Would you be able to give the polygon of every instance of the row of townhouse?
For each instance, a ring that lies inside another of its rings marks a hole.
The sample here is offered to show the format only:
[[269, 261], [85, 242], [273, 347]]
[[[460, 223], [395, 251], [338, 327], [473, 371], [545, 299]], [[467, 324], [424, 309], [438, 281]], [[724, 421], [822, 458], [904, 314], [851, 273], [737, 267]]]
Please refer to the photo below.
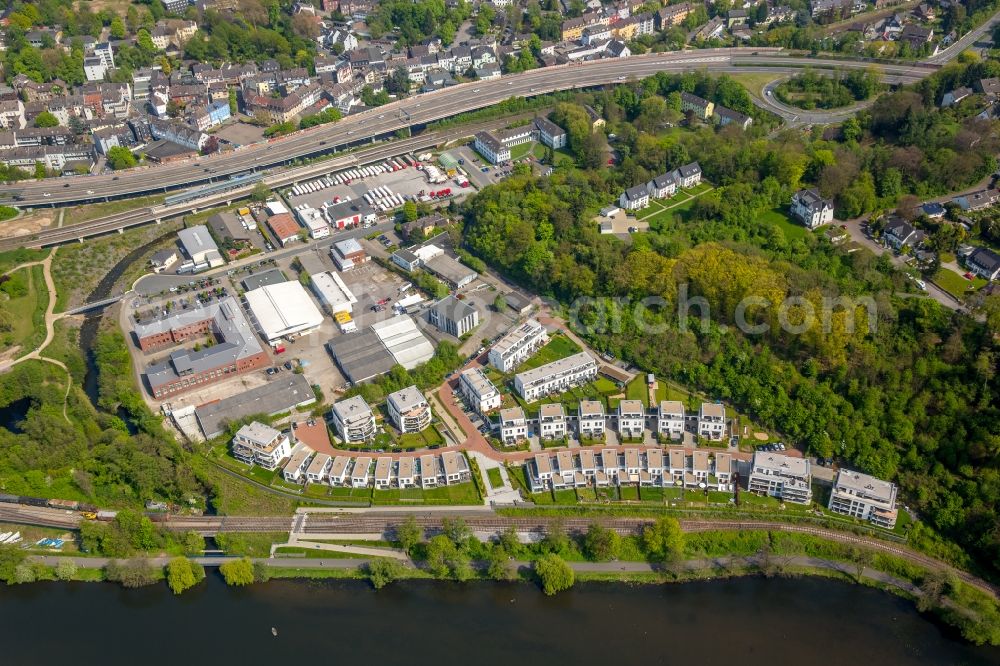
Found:
[[283, 479], [292, 483], [319, 483], [345, 487], [364, 488], [373, 486], [378, 489], [401, 488], [429, 488], [471, 481], [471, 468], [464, 454], [454, 451], [403, 458], [338, 455], [316, 452], [303, 442], [292, 444], [287, 434], [259, 422], [253, 422], [240, 428], [232, 440], [233, 455], [243, 462], [273, 471], [281, 467]]
[[510, 330], [499, 339], [489, 351], [488, 360], [493, 367], [504, 373], [511, 372], [548, 342], [547, 330], [536, 319], [528, 319], [527, 321]]
[[691, 453], [679, 448], [661, 449], [616, 448], [608, 447], [599, 450], [583, 449], [577, 451], [565, 450], [554, 454], [543, 452], [526, 461], [528, 476], [532, 492], [540, 492], [551, 489], [637, 485], [649, 487], [708, 488], [724, 491], [733, 490], [734, 469], [732, 456], [727, 453], [696, 450]]
[[693, 187], [701, 183], [702, 171], [698, 162], [693, 162], [656, 177], [648, 182], [625, 190], [620, 197], [619, 204], [625, 210], [638, 210], [649, 206], [651, 199], [660, 199], [672, 197], [678, 190]]
[[[603, 402], [584, 400], [579, 403], [575, 417], [579, 437], [588, 440], [603, 439], [611, 419], [617, 420], [617, 431], [622, 438], [633, 439], [643, 439], [647, 426], [647, 421], [652, 421], [658, 435], [664, 440], [681, 440], [685, 431], [687, 419], [684, 406], [680, 401], [662, 400], [654, 411], [648, 413], [641, 400], [621, 400], [613, 415], [606, 414]], [[570, 433], [570, 418], [561, 402], [540, 405], [537, 420], [537, 429], [532, 429], [523, 408], [517, 406], [500, 410], [500, 440], [506, 446], [515, 446], [533, 433], [543, 440], [561, 439]], [[697, 418], [697, 432], [700, 437], [716, 441], [723, 439], [727, 431], [725, 406], [718, 403], [702, 403]]]
[[595, 379], [598, 373], [598, 363], [589, 353], [584, 351], [514, 375], [514, 389], [524, 400], [531, 402], [554, 393], [562, 392]]

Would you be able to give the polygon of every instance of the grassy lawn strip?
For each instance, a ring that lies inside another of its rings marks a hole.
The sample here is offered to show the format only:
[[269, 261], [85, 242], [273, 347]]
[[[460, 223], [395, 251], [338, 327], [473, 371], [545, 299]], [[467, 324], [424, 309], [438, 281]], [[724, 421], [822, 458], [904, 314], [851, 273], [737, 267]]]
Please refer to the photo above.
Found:
[[521, 159], [532, 153], [535, 143], [531, 141], [511, 147], [511, 160], [514, 161]]
[[935, 274], [932, 279], [935, 284], [960, 300], [969, 294], [977, 290], [986, 284], [985, 280], [977, 276], [974, 280], [970, 281], [958, 274], [946, 268], [940, 268]]
[[788, 241], [794, 241], [805, 237], [807, 232], [805, 227], [792, 221], [782, 210], [774, 209], [762, 215], [758, 220], [759, 223], [769, 223], [778, 226], [782, 231]]
[[568, 337], [562, 334], [554, 334], [550, 339], [548, 343], [540, 349], [517, 369], [518, 372], [523, 372], [572, 355], [581, 351], [580, 347]]
[[0, 342], [5, 349], [20, 344], [22, 348], [17, 355], [22, 355], [31, 351], [44, 339], [45, 333], [44, 318], [49, 296], [44, 280], [43, 269], [40, 265], [15, 271], [11, 278], [23, 280], [27, 287], [27, 294], [3, 302], [2, 307], [8, 313], [12, 329], [0, 336]]
[[72, 220], [73, 224], [89, 221], [98, 218], [139, 209], [140, 208], [162, 204], [166, 195], [153, 195], [150, 196], [75, 206], [67, 211], [66, 220]]
[[497, 489], [503, 487], [503, 482], [500, 469], [495, 467], [487, 469], [487, 473], [490, 485], [492, 489]]

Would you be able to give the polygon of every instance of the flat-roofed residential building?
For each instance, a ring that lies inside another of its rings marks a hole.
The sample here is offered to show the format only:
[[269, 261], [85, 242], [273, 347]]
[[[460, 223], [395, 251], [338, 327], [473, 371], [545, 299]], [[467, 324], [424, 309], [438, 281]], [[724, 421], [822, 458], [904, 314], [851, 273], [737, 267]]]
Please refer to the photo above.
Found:
[[369, 406], [361, 396], [355, 396], [334, 403], [332, 410], [334, 425], [341, 439], [346, 443], [366, 441], [375, 437], [375, 419], [374, 414]]
[[333, 462], [332, 458], [329, 454], [323, 453], [317, 453], [306, 469], [306, 478], [309, 483], [320, 483], [325, 482], [328, 478], [328, 474]]
[[691, 467], [690, 474], [686, 476], [685, 485], [688, 485], [688, 478], [694, 481], [693, 485], [700, 487], [700, 484], [708, 482], [708, 477], [711, 470], [708, 451], [697, 449], [692, 453], [691, 460]]
[[404, 457], [399, 459], [396, 472], [396, 485], [400, 488], [411, 488], [416, 486], [416, 475], [415, 471], [416, 463], [416, 459], [412, 457]]
[[293, 448], [289, 461], [285, 464], [282, 474], [285, 481], [291, 483], [298, 483], [303, 480], [305, 471], [314, 452], [305, 445], [299, 444]]
[[811, 470], [809, 460], [802, 458], [793, 457], [777, 453], [757, 451], [753, 457], [748, 485], [749, 491], [776, 497], [785, 501], [807, 504], [811, 501]]
[[419, 467], [420, 485], [423, 489], [438, 487], [441, 475], [441, 470], [438, 456], [431, 454], [426, 454], [419, 457]]
[[540, 492], [549, 488], [553, 480], [553, 472], [550, 454], [544, 452], [537, 453], [529, 464], [529, 476], [532, 486], [532, 492]]
[[671, 483], [675, 485], [684, 483], [685, 476], [688, 471], [687, 462], [687, 457], [684, 449], [676, 448], [670, 448], [668, 454], [669, 470]]
[[462, 453], [451, 451], [445, 451], [441, 456], [441, 461], [444, 472], [444, 476], [445, 484], [450, 485], [465, 482], [471, 480], [471, 471], [467, 460]]
[[606, 416], [603, 403], [596, 401], [584, 400], [579, 403], [578, 424], [580, 438], [604, 439], [606, 424]]
[[500, 406], [502, 399], [499, 391], [481, 367], [475, 367], [462, 372], [460, 376], [459, 389], [469, 405], [478, 413], [482, 415]]
[[650, 485], [662, 485], [664, 476], [664, 458], [662, 449], [654, 448], [650, 448], [645, 453], [645, 471], [648, 475], [650, 479]]
[[276, 469], [281, 461], [290, 456], [291, 448], [288, 437], [279, 431], [267, 425], [255, 421], [241, 427], [237, 432], [232, 441], [234, 457], [248, 464], [255, 464], [270, 471]]
[[621, 437], [626, 438], [641, 438], [645, 430], [645, 408], [640, 400], [620, 400], [618, 408], [618, 430]]
[[624, 472], [624, 478], [620, 477], [620, 481], [635, 484], [640, 483], [640, 473], [643, 469], [640, 459], [640, 454], [639, 449], [633, 448], [625, 448], [623, 454], [625, 463]]
[[430, 425], [432, 416], [431, 408], [426, 398], [417, 387], [414, 385], [389, 394], [387, 401], [388, 411], [393, 424], [403, 433], [412, 433], [421, 431]]
[[891, 529], [895, 526], [897, 515], [896, 503], [897, 489], [896, 485], [869, 475], [846, 469], [840, 469], [834, 482], [829, 503], [829, 510], [842, 514], [869, 521], [880, 527]]
[[391, 485], [392, 457], [387, 456], [380, 456], [376, 461], [374, 477], [375, 489], [389, 489]]
[[573, 452], [568, 450], [563, 450], [556, 453], [556, 465], [558, 469], [558, 476], [554, 476], [554, 482], [557, 482], [559, 486], [571, 488], [578, 487], [585, 487], [587, 484], [587, 478], [577, 467], [576, 458]]
[[619, 454], [617, 449], [608, 447], [600, 450], [601, 468], [608, 479], [609, 483], [616, 482], [622, 470], [619, 458]]
[[328, 479], [331, 486], [343, 486], [348, 484], [350, 478], [348, 474], [348, 470], [352, 459], [348, 456], [338, 456], [333, 459], [332, 464], [328, 472]]
[[527, 437], [527, 423], [524, 411], [521, 407], [513, 407], [500, 410], [501, 440], [505, 446], [514, 446]]
[[566, 436], [567, 430], [565, 409], [561, 403], [552, 403], [550, 404], [543, 404], [539, 409], [539, 434], [542, 439], [548, 440], [559, 439]]
[[525, 401], [533, 401], [550, 394], [567, 390], [596, 378], [598, 371], [598, 363], [588, 352], [581, 352], [515, 375], [514, 388]]
[[731, 484], [733, 479], [733, 460], [731, 454], [727, 453], [714, 453], [714, 474], [718, 490], [723, 491], [732, 490]]
[[657, 419], [657, 427], [659, 435], [663, 438], [677, 440], [682, 438], [685, 428], [685, 410], [682, 402], [676, 401], [663, 400], [658, 404]]
[[351, 472], [351, 485], [355, 488], [364, 488], [368, 487], [372, 477], [370, 471], [373, 458], [364, 456], [356, 459]]
[[702, 403], [699, 411], [698, 426], [698, 436], [708, 439], [717, 441], [723, 439], [726, 433], [726, 420], [725, 407], [720, 403]]
[[502, 372], [507, 373], [512, 371], [547, 342], [548, 338], [546, 330], [539, 322], [533, 319], [529, 319], [506, 333], [491, 349], [488, 357], [491, 365]]

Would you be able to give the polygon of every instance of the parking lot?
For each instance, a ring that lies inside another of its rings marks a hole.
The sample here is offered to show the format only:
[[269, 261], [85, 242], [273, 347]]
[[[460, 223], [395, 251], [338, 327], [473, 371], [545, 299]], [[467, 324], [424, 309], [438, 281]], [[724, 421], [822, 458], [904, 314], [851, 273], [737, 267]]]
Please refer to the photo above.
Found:
[[[352, 201], [362, 199], [365, 194], [375, 187], [387, 187], [392, 193], [407, 197], [417, 196], [424, 193], [450, 188], [453, 196], [464, 196], [476, 191], [471, 185], [465, 189], [457, 184], [455, 177], [438, 184], [430, 184], [424, 172], [415, 168], [409, 167], [398, 171], [382, 173], [372, 177], [356, 180], [348, 184], [336, 185], [301, 195], [292, 195], [291, 189], [284, 192], [285, 198], [294, 207], [305, 204], [317, 209], [339, 196], [342, 200], [349, 196]], [[309, 179], [302, 183], [313, 182], [318, 179]]]
[[[491, 164], [473, 149], [472, 144], [467, 144], [447, 151], [457, 159], [461, 159], [465, 162], [462, 166], [467, 173], [472, 184], [481, 189], [488, 185], [495, 184], [504, 179], [509, 172], [509, 167], [497, 167]], [[487, 168], [487, 172], [483, 173], [482, 168]]]

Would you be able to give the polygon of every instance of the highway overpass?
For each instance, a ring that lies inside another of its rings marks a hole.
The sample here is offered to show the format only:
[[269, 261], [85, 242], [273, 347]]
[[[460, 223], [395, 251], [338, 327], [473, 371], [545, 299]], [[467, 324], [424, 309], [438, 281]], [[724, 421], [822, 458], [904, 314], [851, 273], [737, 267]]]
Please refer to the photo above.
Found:
[[[391, 135], [398, 130], [423, 125], [459, 114], [491, 106], [515, 96], [529, 97], [561, 90], [590, 87], [650, 76], [660, 71], [679, 72], [701, 69], [713, 72], [767, 71], [779, 76], [792, 74], [806, 67], [822, 70], [869, 68], [872, 62], [807, 57], [786, 54], [777, 49], [732, 48], [653, 54], [542, 68], [486, 82], [466, 83], [439, 91], [417, 95], [343, 119], [339, 122], [302, 131], [281, 139], [245, 147], [232, 152], [117, 173], [17, 183], [0, 187], [0, 198], [18, 198], [17, 205], [24, 207], [66, 205], [159, 192], [284, 164], [299, 158], [316, 156]], [[927, 64], [878, 64], [886, 79], [898, 83], [913, 83], [936, 70], [938, 66]]]

